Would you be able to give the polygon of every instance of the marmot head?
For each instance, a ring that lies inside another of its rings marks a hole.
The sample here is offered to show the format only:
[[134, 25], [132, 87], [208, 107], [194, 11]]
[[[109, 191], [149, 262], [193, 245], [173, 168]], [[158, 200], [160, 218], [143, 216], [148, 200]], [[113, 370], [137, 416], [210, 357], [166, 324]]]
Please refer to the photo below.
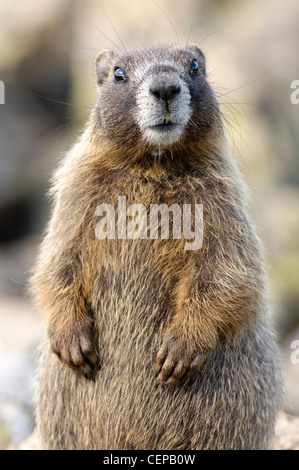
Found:
[[196, 45], [181, 47], [173, 45], [163, 45], [124, 51], [118, 54], [106, 50], [100, 53], [96, 61], [96, 74], [99, 91], [99, 98], [95, 110], [96, 121], [102, 135], [125, 154], [129, 149], [136, 159], [145, 154], [161, 154], [169, 152], [173, 160], [174, 151], [185, 155], [198, 154], [199, 149], [205, 153], [212, 148], [222, 131], [219, 107], [214, 94], [206, 79], [205, 60], [203, 53]]

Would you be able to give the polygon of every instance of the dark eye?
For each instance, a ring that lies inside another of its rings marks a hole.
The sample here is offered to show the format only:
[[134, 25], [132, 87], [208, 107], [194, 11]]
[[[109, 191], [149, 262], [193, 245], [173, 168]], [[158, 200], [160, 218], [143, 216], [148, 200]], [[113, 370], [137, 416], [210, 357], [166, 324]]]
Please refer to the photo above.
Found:
[[120, 67], [115, 67], [114, 74], [114, 80], [118, 82], [120, 81], [124, 81], [126, 79], [125, 76], [124, 72], [123, 71]]
[[199, 73], [199, 66], [198, 62], [194, 59], [193, 58], [191, 65], [191, 74], [194, 75], [198, 75]]

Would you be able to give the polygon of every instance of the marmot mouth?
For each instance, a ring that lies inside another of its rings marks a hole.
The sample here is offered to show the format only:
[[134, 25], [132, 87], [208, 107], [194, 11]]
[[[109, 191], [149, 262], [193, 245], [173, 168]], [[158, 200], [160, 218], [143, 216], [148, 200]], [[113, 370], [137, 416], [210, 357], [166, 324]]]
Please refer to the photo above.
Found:
[[150, 126], [150, 129], [157, 130], [167, 130], [171, 128], [173, 128], [177, 126], [177, 124], [170, 121], [167, 123], [164, 121], [163, 123], [152, 126]]
[[185, 127], [183, 123], [175, 123], [171, 121], [167, 122], [164, 121], [159, 124], [154, 125], [150, 125], [142, 129], [143, 134], [146, 140], [150, 143], [159, 147], [163, 147], [168, 146], [178, 141], [181, 137], [183, 133]]

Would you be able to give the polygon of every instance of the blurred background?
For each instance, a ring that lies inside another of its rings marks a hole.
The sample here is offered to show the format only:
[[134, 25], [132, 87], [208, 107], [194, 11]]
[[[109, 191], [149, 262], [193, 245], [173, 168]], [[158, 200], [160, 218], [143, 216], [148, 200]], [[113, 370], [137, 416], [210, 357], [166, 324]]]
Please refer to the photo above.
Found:
[[27, 281], [50, 209], [45, 193], [49, 187], [49, 178], [65, 151], [70, 148], [87, 119], [96, 97], [93, 63], [98, 51], [105, 48], [122, 47], [119, 37], [126, 47], [165, 42], [196, 42], [206, 55], [209, 80], [218, 96], [232, 142], [232, 149], [251, 191], [251, 212], [265, 247], [273, 304], [273, 317], [282, 352], [286, 386], [285, 410], [292, 415], [299, 415], [299, 366], [291, 358], [293, 341], [299, 340], [299, 106], [291, 102], [291, 83], [299, 77], [299, 3], [291, 0], [164, 0], [143, 2], [135, 0], [22, 0], [0, 0], [0, 79], [5, 85], [5, 104], [0, 104], [0, 448], [17, 443], [29, 434], [33, 427], [32, 387], [37, 356], [36, 349], [42, 329], [42, 319], [32, 306], [26, 293]]

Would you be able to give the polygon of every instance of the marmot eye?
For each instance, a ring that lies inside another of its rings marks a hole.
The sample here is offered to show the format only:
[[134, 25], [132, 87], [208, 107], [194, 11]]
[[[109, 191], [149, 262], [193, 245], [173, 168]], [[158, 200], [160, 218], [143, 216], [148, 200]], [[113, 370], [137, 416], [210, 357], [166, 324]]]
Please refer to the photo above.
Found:
[[114, 73], [114, 77], [115, 81], [124, 81], [126, 79], [125, 76], [125, 75], [123, 71], [120, 67], [115, 67]]
[[194, 59], [193, 58], [191, 65], [191, 74], [193, 75], [197, 75], [199, 72], [199, 66], [198, 62]]

